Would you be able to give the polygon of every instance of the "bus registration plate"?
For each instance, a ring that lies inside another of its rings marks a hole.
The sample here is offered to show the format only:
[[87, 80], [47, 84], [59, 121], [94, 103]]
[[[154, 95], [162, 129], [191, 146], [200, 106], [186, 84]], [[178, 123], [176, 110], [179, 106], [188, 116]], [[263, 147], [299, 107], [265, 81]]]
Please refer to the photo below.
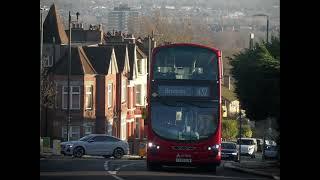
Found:
[[192, 160], [191, 155], [183, 155], [177, 154], [176, 158], [176, 162], [188, 163], [192, 163]]

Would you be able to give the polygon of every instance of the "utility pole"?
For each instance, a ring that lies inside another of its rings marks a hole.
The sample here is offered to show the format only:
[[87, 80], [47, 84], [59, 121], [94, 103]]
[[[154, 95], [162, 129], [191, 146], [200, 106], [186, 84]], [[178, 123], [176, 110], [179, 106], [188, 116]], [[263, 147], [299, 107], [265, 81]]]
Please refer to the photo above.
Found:
[[71, 15], [69, 10], [69, 44], [68, 42], [69, 46], [69, 52], [68, 65], [68, 69], [67, 67], [68, 71], [67, 82], [68, 90], [67, 99], [68, 97], [67, 102], [67, 141], [70, 141], [70, 129], [69, 131], [70, 127], [71, 120], [70, 111], [70, 94], [71, 90], [70, 87], [70, 82], [71, 66]]
[[240, 120], [239, 118], [240, 123], [239, 121], [240, 126], [239, 135], [240, 136], [239, 139], [239, 164], [241, 161], [241, 147], [242, 139], [241, 141], [242, 133], [242, 114], [241, 109], [239, 109], [240, 111], [240, 118], [239, 116]]
[[40, 136], [42, 133], [42, 123], [41, 119], [42, 107], [41, 109], [42, 103], [42, 58], [43, 54], [42, 56], [43, 42], [43, 19], [42, 21], [43, 17], [43, 11], [42, 13], [43, 9], [41, 7], [40, 9], [40, 34], [41, 32], [40, 37]]

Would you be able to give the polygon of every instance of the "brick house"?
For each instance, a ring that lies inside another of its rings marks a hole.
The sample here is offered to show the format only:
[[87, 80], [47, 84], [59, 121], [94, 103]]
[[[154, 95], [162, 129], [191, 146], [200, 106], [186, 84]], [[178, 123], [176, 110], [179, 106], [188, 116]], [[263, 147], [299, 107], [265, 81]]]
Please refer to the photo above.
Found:
[[146, 108], [147, 84], [147, 78], [148, 74], [147, 69], [147, 57], [137, 45], [136, 39], [131, 35], [126, 35], [120, 32], [108, 32], [105, 36], [105, 44], [108, 46], [126, 45], [129, 58], [129, 64], [128, 85], [128, 97], [127, 106], [128, 104], [127, 113], [127, 137], [130, 147], [131, 153], [137, 153], [139, 143], [146, 141], [146, 135], [144, 127], [144, 120], [141, 115]]
[[117, 79], [117, 74], [119, 73], [117, 61], [114, 49], [113, 47], [83, 47], [84, 50], [97, 73], [96, 78], [96, 96], [95, 98], [97, 102], [96, 107], [96, 121], [99, 122], [96, 126], [96, 133], [104, 133], [115, 136], [119, 137], [118, 134], [119, 129], [117, 121], [118, 121], [118, 113], [116, 103], [118, 82]]
[[[96, 106], [97, 100], [93, 97], [96, 97], [96, 72], [85, 53], [82, 47], [72, 47], [71, 52], [71, 58], [70, 93], [70, 124], [69, 131], [71, 132], [70, 139], [74, 140], [88, 134], [92, 133], [96, 123]], [[56, 83], [56, 101], [54, 111], [50, 117], [51, 127], [50, 137], [59, 138], [67, 139], [67, 105], [68, 91], [67, 80], [68, 54], [66, 53], [56, 64], [50, 71], [50, 79]]]
[[[131, 153], [137, 153], [139, 143], [146, 140], [146, 134], [144, 128], [143, 112], [147, 105], [146, 101], [147, 89], [147, 57], [143, 51], [138, 47], [133, 36], [124, 36], [121, 32], [116, 34], [109, 34], [110, 39], [102, 44], [97, 41], [92, 41], [88, 42], [84, 39], [78, 38], [77, 42], [72, 42], [70, 89], [70, 95], [71, 123], [70, 125], [71, 139], [75, 139], [91, 133], [104, 133], [115, 136], [128, 140], [130, 144]], [[46, 18], [44, 25], [44, 54], [52, 58], [52, 62], [48, 68], [50, 72], [50, 79], [55, 83], [56, 87], [55, 108], [46, 114], [49, 122], [48, 131], [48, 136], [52, 138], [66, 139], [67, 111], [67, 91], [68, 38], [61, 19], [57, 12], [55, 5], [52, 5]], [[86, 46], [89, 42], [90, 46]]]

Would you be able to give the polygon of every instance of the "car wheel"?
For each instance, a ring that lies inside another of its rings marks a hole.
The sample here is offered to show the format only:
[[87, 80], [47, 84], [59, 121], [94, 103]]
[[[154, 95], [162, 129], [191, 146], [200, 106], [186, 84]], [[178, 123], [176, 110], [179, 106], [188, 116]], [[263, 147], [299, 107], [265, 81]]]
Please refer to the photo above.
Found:
[[120, 148], [116, 148], [113, 153], [114, 158], [119, 159], [121, 159], [124, 154], [124, 153], [123, 149]]
[[85, 151], [84, 150], [82, 147], [76, 147], [73, 152], [74, 157], [81, 158], [84, 154]]

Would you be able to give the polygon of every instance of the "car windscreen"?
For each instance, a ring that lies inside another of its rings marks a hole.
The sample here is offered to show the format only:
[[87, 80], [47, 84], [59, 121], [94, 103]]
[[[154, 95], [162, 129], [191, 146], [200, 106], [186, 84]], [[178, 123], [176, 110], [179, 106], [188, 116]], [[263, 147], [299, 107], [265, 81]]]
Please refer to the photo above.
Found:
[[240, 141], [242, 145], [254, 145], [254, 141], [252, 140], [245, 139], [241, 139], [241, 140], [242, 141], [238, 140], [238, 144], [240, 144]]
[[236, 145], [232, 143], [223, 143], [221, 144], [222, 148], [223, 149], [236, 149]]

